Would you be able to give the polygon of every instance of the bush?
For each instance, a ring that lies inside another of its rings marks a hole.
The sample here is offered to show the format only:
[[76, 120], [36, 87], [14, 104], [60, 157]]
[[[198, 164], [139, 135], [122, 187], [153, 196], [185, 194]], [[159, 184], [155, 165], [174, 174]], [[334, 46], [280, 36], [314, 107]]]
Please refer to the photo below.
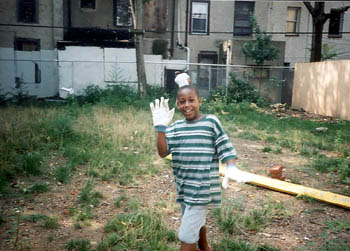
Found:
[[227, 94], [226, 91], [226, 87], [220, 87], [209, 97], [209, 101], [220, 101], [227, 104], [234, 103], [241, 103], [246, 102], [251, 103], [255, 103], [260, 106], [264, 106], [266, 103], [263, 97], [260, 96], [258, 90], [254, 87], [246, 80], [242, 80], [237, 77], [235, 73], [230, 73], [231, 81], [227, 88]]

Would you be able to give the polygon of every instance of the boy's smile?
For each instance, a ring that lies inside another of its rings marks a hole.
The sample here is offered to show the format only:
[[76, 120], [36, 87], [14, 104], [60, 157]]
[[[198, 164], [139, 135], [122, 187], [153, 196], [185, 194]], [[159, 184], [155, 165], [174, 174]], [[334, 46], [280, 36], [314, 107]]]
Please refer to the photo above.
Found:
[[200, 99], [195, 91], [189, 88], [184, 88], [186, 89], [181, 90], [178, 94], [176, 102], [177, 107], [188, 121], [194, 121], [200, 119], [202, 116], [199, 111], [199, 109], [202, 103], [201, 99]]

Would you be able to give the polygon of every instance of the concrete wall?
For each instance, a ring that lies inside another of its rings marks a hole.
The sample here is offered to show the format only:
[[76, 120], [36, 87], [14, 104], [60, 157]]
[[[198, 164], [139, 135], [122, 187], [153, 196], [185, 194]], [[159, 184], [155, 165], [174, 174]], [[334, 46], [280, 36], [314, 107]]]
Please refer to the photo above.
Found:
[[[11, 48], [0, 48], [0, 93], [3, 94], [14, 95], [21, 91], [25, 94], [40, 97], [48, 97], [55, 96], [58, 92], [58, 79], [57, 56], [56, 50], [44, 50], [27, 52], [25, 51], [16, 51]], [[35, 82], [35, 63], [39, 71], [40, 78], [40, 82]], [[19, 81], [23, 84], [20, 88], [15, 88]]]
[[[89, 47], [78, 47], [70, 46], [63, 50], [58, 50], [59, 66], [59, 87], [72, 88], [77, 92], [84, 90], [89, 85], [97, 85], [102, 88], [110, 84], [126, 84], [132, 87], [137, 87], [137, 79], [136, 56], [135, 49], [128, 49]], [[147, 83], [156, 86], [164, 86], [164, 72], [165, 68], [176, 69], [182, 69], [185, 61], [177, 61], [173, 62], [168, 60], [162, 61], [162, 55], [145, 55], [145, 63]], [[59, 91], [62, 97], [66, 96], [65, 91]]]
[[295, 71], [293, 89], [292, 108], [298, 109], [302, 108], [307, 111], [312, 113], [335, 117], [338, 117], [349, 120], [350, 118], [350, 67], [350, 60], [341, 60], [337, 61], [329, 61], [314, 63], [297, 63], [295, 66]]

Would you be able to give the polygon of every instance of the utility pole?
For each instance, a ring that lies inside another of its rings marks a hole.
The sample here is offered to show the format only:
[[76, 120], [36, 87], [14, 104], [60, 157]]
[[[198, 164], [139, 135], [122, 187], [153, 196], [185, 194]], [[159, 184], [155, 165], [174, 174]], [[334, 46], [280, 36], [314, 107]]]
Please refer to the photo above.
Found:
[[136, 54], [137, 70], [138, 82], [138, 90], [139, 94], [143, 97], [147, 97], [147, 85], [145, 69], [144, 56], [144, 45], [143, 41], [144, 35], [143, 23], [144, 1], [145, 0], [135, 0], [136, 2], [136, 8], [135, 6], [136, 12], [136, 17], [134, 20], [134, 28], [136, 28], [131, 31], [135, 34], [134, 35]]

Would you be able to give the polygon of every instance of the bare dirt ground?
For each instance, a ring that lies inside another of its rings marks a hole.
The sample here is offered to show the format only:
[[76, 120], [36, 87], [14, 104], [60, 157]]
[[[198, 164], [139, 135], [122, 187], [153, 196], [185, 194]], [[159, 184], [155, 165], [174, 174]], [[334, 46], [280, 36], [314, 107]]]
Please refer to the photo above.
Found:
[[[23, 198], [0, 196], [0, 210], [6, 221], [0, 225], [0, 248], [5, 251], [12, 250], [64, 250], [64, 245], [68, 240], [86, 238], [95, 246], [103, 237], [103, 229], [107, 222], [112, 219], [115, 214], [128, 212], [127, 204], [119, 208], [114, 205], [116, 198], [125, 192], [128, 198], [134, 197], [141, 201], [143, 208], [153, 208], [164, 211], [163, 223], [169, 228], [176, 230], [180, 222], [180, 209], [175, 203], [175, 192], [171, 168], [164, 160], [160, 159], [155, 163], [162, 170], [156, 175], [138, 179], [136, 183], [129, 186], [122, 186], [112, 181], [105, 182], [101, 181], [96, 182], [96, 190], [102, 193], [103, 197], [100, 204], [92, 209], [95, 215], [90, 224], [80, 229], [74, 229], [72, 218], [69, 214], [69, 208], [79, 208], [77, 198], [86, 180], [84, 166], [80, 167], [69, 184], [64, 184], [51, 183], [49, 192]], [[243, 232], [231, 238], [238, 237], [250, 243], [266, 243], [282, 250], [308, 250], [307, 246], [320, 247], [327, 240], [342, 240], [350, 242], [350, 232], [337, 232], [325, 228], [325, 221], [340, 219], [350, 220], [349, 210], [336, 206], [316, 201], [309, 202], [289, 195], [248, 184], [239, 184], [231, 181], [229, 188], [223, 192], [225, 201], [239, 201], [246, 210], [261, 209], [263, 204], [269, 201], [277, 201], [284, 205], [283, 214], [270, 220], [266, 226], [259, 231]], [[266, 143], [256, 141], [252, 141], [231, 137], [240, 158], [236, 163], [245, 170], [258, 174], [268, 176], [270, 167], [277, 165], [284, 165], [284, 175], [287, 181], [297, 181], [302, 185], [335, 192], [345, 191], [348, 187], [332, 183], [329, 175], [306, 170], [305, 167], [308, 159], [296, 153], [290, 152], [284, 149], [281, 154], [261, 152]], [[19, 228], [15, 228], [16, 217], [10, 218], [19, 208], [22, 215], [42, 214], [57, 218], [60, 226], [56, 229], [45, 229], [40, 222], [33, 223], [20, 221]], [[212, 244], [221, 239], [223, 235], [213, 217], [209, 215], [208, 224], [208, 238]], [[63, 160], [58, 159], [52, 156], [52, 166]], [[20, 184], [25, 185], [26, 180], [21, 180]], [[14, 243], [18, 246], [14, 249]]]

